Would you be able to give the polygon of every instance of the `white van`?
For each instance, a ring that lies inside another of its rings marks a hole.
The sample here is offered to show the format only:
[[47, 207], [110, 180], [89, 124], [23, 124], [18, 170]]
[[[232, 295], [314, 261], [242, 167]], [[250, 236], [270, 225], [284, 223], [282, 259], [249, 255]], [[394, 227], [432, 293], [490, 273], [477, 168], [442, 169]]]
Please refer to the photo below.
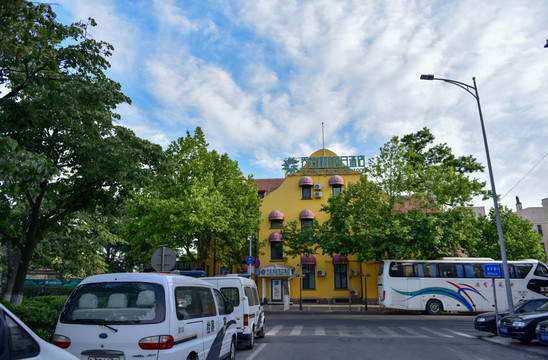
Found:
[[220, 276], [201, 278], [203, 280], [210, 283], [222, 292], [228, 301], [232, 303], [236, 320], [239, 345], [242, 345], [249, 349], [254, 348], [255, 335], [259, 338], [263, 338], [265, 334], [265, 320], [263, 308], [260, 302], [256, 284], [252, 279], [241, 276], [237, 274], [229, 274]]
[[235, 318], [232, 314], [233, 307], [218, 290], [208, 283], [201, 280], [181, 275], [150, 273], [119, 273], [93, 276], [83, 280], [70, 296], [61, 313], [54, 335], [54, 344], [70, 352], [82, 360], [126, 360], [139, 358], [160, 360], [169, 359], [234, 359], [237, 342]]

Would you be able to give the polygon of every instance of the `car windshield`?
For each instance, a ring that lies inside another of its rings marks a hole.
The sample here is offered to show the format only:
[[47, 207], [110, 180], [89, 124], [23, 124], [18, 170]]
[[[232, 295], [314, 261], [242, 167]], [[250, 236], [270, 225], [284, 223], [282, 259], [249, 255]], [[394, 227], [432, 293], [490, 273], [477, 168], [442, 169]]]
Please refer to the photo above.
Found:
[[541, 306], [536, 310], [538, 311], [548, 311], [548, 302], [547, 302]]
[[60, 321], [64, 323], [95, 324], [103, 325], [108, 324], [144, 324], [157, 323], [163, 321], [165, 317], [165, 299], [163, 287], [159, 284], [140, 282], [102, 282], [82, 285], [77, 288], [70, 297], [61, 314]]

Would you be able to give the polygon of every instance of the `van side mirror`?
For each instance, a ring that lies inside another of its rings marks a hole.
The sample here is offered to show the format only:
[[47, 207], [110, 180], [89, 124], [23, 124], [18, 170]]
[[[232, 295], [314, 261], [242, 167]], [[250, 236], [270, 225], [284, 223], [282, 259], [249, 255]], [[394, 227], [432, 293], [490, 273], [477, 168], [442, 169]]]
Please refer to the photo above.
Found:
[[234, 307], [232, 303], [227, 301], [225, 304], [226, 309], [226, 313], [229, 314], [233, 313], [234, 309]]

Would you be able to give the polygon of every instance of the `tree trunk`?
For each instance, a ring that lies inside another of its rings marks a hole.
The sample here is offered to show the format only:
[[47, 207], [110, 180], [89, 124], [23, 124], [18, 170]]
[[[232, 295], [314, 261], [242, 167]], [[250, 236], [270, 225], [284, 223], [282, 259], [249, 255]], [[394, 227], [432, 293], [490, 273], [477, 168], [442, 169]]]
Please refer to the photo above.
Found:
[[[16, 264], [15, 269], [13, 286], [13, 290], [11, 296], [11, 304], [16, 305], [20, 305], [22, 301], [23, 297], [24, 289], [24, 285], [30, 264], [30, 263], [35, 246], [26, 246], [18, 253], [20, 254], [18, 263]], [[27, 241], [28, 244], [31, 241]], [[33, 240], [32, 243], [36, 243]]]

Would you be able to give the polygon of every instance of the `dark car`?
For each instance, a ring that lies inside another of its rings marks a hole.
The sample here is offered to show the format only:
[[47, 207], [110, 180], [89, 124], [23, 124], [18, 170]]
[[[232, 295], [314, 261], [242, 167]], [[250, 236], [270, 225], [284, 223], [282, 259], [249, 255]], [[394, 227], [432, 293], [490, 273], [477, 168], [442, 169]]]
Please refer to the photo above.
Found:
[[[494, 333], [497, 334], [497, 327], [496, 320], [494, 312], [486, 312], [478, 315], [474, 317], [473, 323], [476, 330]], [[548, 297], [540, 299], [524, 299], [519, 301], [514, 307], [514, 313], [518, 314], [535, 311], [537, 309], [541, 306], [548, 302]], [[509, 315], [508, 311], [499, 313], [499, 318], [501, 318]]]
[[500, 322], [499, 329], [499, 336], [508, 337], [515, 339], [517, 339], [523, 343], [527, 343], [536, 338], [535, 329], [538, 323], [545, 320], [548, 320], [548, 304], [547, 302], [535, 311], [511, 316], [503, 317]]
[[536, 336], [540, 343], [546, 345], [548, 345], [548, 320], [544, 321], [542, 321], [537, 324], [536, 329]]

